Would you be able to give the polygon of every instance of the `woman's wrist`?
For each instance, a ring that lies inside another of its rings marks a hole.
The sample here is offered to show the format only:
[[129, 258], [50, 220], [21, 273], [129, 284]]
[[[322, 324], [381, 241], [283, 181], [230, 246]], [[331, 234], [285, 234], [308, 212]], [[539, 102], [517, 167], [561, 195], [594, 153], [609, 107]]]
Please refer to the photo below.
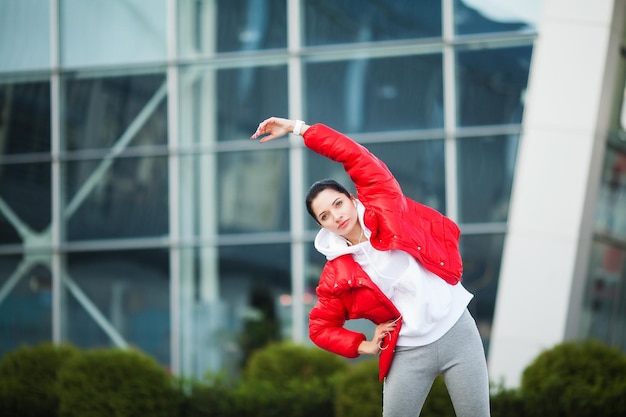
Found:
[[295, 120], [294, 125], [292, 129], [293, 134], [298, 135], [302, 135], [304, 132], [303, 128], [305, 125], [305, 123], [301, 120]]

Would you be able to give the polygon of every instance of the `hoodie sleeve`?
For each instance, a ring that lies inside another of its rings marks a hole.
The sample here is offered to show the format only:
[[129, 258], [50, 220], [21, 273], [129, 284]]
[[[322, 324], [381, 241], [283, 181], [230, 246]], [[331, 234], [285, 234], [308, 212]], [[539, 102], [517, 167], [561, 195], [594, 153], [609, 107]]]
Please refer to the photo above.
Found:
[[304, 134], [304, 143], [309, 149], [343, 165], [345, 170], [355, 185], [358, 196], [366, 205], [383, 194], [387, 198], [397, 198], [399, 204], [403, 204], [402, 193], [400, 186], [390, 171], [384, 163], [363, 146], [357, 143], [350, 138], [335, 130], [322, 124], [314, 124]]

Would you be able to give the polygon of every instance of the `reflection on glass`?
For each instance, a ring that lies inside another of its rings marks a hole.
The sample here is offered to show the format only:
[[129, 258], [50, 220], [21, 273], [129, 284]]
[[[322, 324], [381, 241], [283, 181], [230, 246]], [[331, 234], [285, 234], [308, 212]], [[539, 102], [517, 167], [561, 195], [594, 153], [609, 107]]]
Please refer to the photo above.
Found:
[[289, 229], [289, 196], [288, 173], [288, 155], [286, 150], [259, 150], [248, 152], [225, 152], [218, 155], [218, 166], [219, 178], [218, 189], [219, 229], [220, 233], [259, 232], [285, 231]]
[[532, 46], [497, 49], [473, 50], [460, 50], [457, 55], [458, 113], [458, 125], [463, 126], [495, 125], [506, 124], [520, 124], [522, 118], [524, 93], [526, 88], [532, 50]]
[[50, 30], [50, 23], [49, 12], [51, 2], [38, 0], [21, 0], [17, 1], [0, 1], [0, 58], [0, 71], [20, 71], [42, 69], [50, 68], [50, 44], [49, 40]]
[[249, 142], [250, 135], [256, 130], [258, 123], [271, 115], [288, 115], [287, 67], [283, 65], [276, 66], [246, 67], [216, 70], [193, 66], [185, 68], [181, 73], [180, 95], [181, 143], [189, 145], [241, 140]]
[[311, 63], [306, 66], [306, 97], [307, 122], [322, 122], [340, 131], [349, 133], [374, 131], [441, 128], [443, 124], [442, 58], [440, 54], [374, 59], [364, 59], [323, 63]]
[[290, 338], [292, 302], [290, 248], [289, 244], [264, 244], [260, 245], [246, 245], [224, 246], [218, 248], [202, 247], [182, 250], [181, 256], [184, 261], [181, 265], [181, 314], [183, 373], [203, 377], [207, 371], [215, 372], [222, 371], [232, 375], [240, 372], [251, 352], [271, 342]]
[[82, 348], [117, 346], [119, 341], [129, 346], [135, 346], [148, 354], [164, 365], [170, 364], [170, 341], [169, 258], [165, 250], [134, 250], [128, 251], [72, 253], [67, 255], [67, 270], [63, 280], [67, 293], [63, 307], [63, 316], [67, 321], [63, 323], [64, 331], [68, 342]]
[[50, 153], [51, 136], [50, 129], [51, 124], [50, 95], [50, 81], [35, 81], [31, 82], [8, 84], [0, 84], [0, 154], [7, 155], [30, 153]]
[[411, 0], [397, 0], [386, 2], [367, 0], [305, 0], [305, 44], [309, 46], [329, 44], [369, 42], [434, 37], [441, 37], [442, 25], [441, 0], [422, 0], [418, 2]]
[[109, 166], [104, 159], [71, 161], [66, 163], [66, 190], [67, 202], [63, 215], [67, 222], [67, 240], [79, 240], [121, 238], [129, 238], [166, 235], [168, 231], [168, 170], [166, 157], [143, 157], [139, 158], [119, 157], [112, 160]]
[[119, 151], [132, 147], [167, 144], [167, 110], [165, 78], [164, 73], [133, 76], [123, 76], [83, 79], [68, 78], [65, 82], [63, 117], [63, 127], [65, 135], [65, 149], [70, 150], [77, 150], [114, 147]]
[[288, 109], [287, 67], [282, 65], [267, 67], [248, 67], [222, 70], [217, 73], [217, 94], [218, 140], [223, 141], [237, 139], [243, 139], [247, 140], [256, 129], [259, 122], [271, 115], [287, 115]]
[[50, 162], [40, 163], [20, 163], [0, 165], [0, 206], [0, 243], [19, 243], [15, 238], [18, 233], [20, 240], [27, 244], [30, 239], [38, 238], [38, 233], [45, 231], [49, 226], [51, 221], [51, 166]]
[[[443, 140], [422, 140], [424, 141], [375, 143], [367, 144], [366, 147], [386, 164], [400, 184], [403, 191], [408, 197], [441, 211], [445, 213], [445, 182], [444, 149]], [[315, 181], [327, 178], [335, 179], [346, 187], [350, 192], [354, 192], [354, 186], [341, 165], [308, 150], [307, 155], [306, 187], [308, 188]], [[320, 226], [307, 215], [309, 229], [315, 230]]]
[[488, 349], [496, 299], [499, 279], [502, 252], [504, 240], [504, 234], [494, 234], [492, 235], [462, 235], [460, 244], [464, 267], [463, 284], [474, 296], [468, 307], [476, 321], [486, 350]]
[[60, 0], [60, 24], [62, 29], [60, 33], [61, 61], [64, 66], [86, 66], [153, 62], [166, 60], [166, 0], [152, 0], [148, 2], [137, 0], [122, 0], [102, 2], [91, 0]]
[[500, 0], [496, 1], [490, 0], [454, 0], [454, 12], [455, 32], [460, 35], [531, 30], [535, 28], [543, 0]]
[[518, 136], [489, 136], [485, 137], [459, 138], [457, 143], [458, 155], [459, 209], [459, 216], [462, 223], [506, 222], [507, 218], [518, 143]]
[[287, 48], [287, 0], [179, 0], [178, 4], [179, 28], [179, 42], [180, 54], [185, 57], [201, 55], [210, 55], [217, 52], [254, 51], [266, 49]]
[[626, 324], [623, 319], [626, 309], [625, 305], [626, 299], [626, 288], [623, 283], [626, 272], [626, 250], [622, 247], [598, 242], [594, 242], [591, 253], [590, 267], [586, 285], [581, 322], [580, 337], [598, 339], [608, 344], [626, 348]]
[[595, 226], [596, 232], [608, 235], [615, 239], [626, 241], [626, 153], [610, 148], [608, 148], [606, 153], [596, 209], [596, 222]]
[[19, 281], [4, 297], [0, 298], [0, 352], [8, 352], [26, 344], [32, 345], [51, 340], [52, 298], [52, 282], [50, 270], [45, 266], [37, 264], [26, 265], [24, 259], [18, 264], [16, 257], [2, 256], [0, 260], [0, 293], [4, 293], [5, 286], [9, 283], [8, 278], [18, 274]]

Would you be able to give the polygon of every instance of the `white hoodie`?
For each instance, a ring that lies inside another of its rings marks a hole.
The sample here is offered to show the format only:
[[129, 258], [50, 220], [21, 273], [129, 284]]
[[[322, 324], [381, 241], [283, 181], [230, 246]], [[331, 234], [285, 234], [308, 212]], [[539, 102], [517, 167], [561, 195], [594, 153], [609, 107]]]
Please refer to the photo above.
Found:
[[320, 230], [315, 239], [315, 248], [329, 260], [350, 253], [372, 280], [400, 311], [403, 322], [397, 346], [421, 346], [434, 342], [444, 335], [458, 320], [473, 297], [461, 284], [451, 285], [425, 268], [409, 254], [399, 250], [379, 251], [373, 248], [369, 240], [371, 232], [363, 223], [364, 206], [357, 199], [357, 209], [361, 226], [368, 241], [352, 246], [343, 238], [325, 229]]

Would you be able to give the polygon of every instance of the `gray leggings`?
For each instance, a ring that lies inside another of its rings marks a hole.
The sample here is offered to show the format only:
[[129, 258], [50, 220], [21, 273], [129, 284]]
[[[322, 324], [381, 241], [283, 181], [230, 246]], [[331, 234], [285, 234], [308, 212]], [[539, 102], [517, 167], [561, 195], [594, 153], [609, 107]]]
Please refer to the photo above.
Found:
[[435, 378], [443, 374], [457, 417], [489, 417], [489, 383], [485, 355], [476, 324], [470, 313], [466, 310], [454, 326], [440, 339], [426, 346], [397, 346], [390, 370], [384, 382], [383, 401], [383, 417], [406, 417], [419, 415]]

